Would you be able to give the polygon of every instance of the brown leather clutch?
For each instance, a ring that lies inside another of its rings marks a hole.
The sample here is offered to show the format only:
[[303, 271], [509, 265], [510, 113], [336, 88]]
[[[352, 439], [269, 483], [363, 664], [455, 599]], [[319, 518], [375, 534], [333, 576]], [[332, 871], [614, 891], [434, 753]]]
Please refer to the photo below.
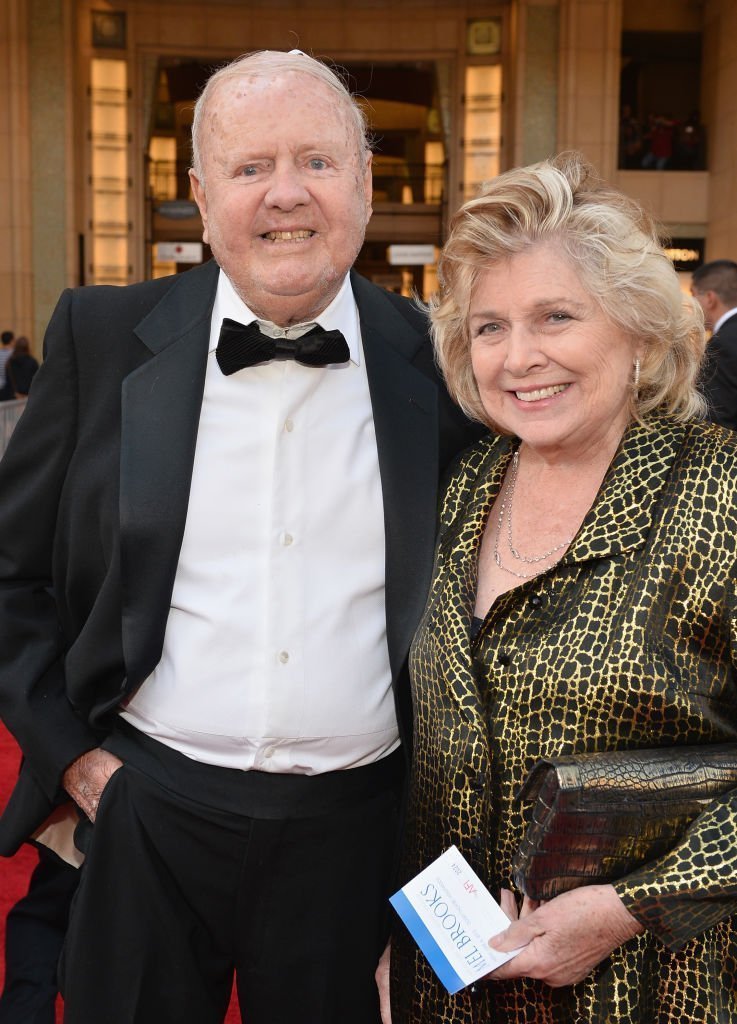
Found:
[[607, 883], [619, 879], [638, 866], [664, 854], [679, 840], [692, 820], [717, 796], [737, 785], [737, 744], [631, 750], [564, 756], [542, 760], [532, 768], [519, 793], [520, 801], [535, 800], [529, 827], [512, 863], [515, 886], [534, 899], [548, 899], [581, 885]]

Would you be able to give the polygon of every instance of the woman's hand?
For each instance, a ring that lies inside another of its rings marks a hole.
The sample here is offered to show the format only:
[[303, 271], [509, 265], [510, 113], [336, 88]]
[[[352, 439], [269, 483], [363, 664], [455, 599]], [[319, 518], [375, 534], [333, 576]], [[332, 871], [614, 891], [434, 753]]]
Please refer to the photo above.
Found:
[[[553, 987], [572, 985], [586, 977], [593, 968], [617, 947], [644, 930], [642, 925], [629, 913], [611, 885], [594, 885], [577, 888], [540, 905], [525, 899], [518, 920], [514, 920], [506, 930], [493, 938], [488, 945], [501, 953], [525, 946], [518, 955], [487, 976], [488, 980], [505, 980], [525, 976], [541, 980]], [[510, 917], [509, 899], [505, 900], [503, 891], [501, 906]]]
[[525, 896], [521, 907], [522, 908], [518, 909], [517, 898], [511, 890], [502, 888], [500, 898], [500, 906], [510, 921], [515, 921], [526, 916], [530, 913], [537, 909], [540, 903]]
[[375, 979], [379, 993], [381, 1018], [382, 1024], [391, 1024], [390, 989], [390, 968], [391, 942], [388, 942], [386, 947], [381, 957], [375, 973]]

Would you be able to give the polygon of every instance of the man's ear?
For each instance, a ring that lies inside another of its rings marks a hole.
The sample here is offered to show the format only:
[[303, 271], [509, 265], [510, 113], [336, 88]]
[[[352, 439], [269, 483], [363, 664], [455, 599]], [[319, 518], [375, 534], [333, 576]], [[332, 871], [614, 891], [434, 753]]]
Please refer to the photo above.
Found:
[[204, 243], [209, 243], [208, 232], [207, 203], [205, 187], [195, 173], [191, 167], [188, 171], [194, 199], [199, 209], [203, 226], [203, 233], [202, 238]]
[[363, 183], [365, 200], [366, 218], [366, 224], [370, 220], [373, 210], [372, 204], [373, 194], [372, 167], [372, 160], [373, 156], [371, 152], [368, 152], [365, 157], [365, 162]]
[[724, 305], [715, 291], [711, 290], [707, 290], [704, 294], [704, 302], [705, 314], [713, 330], [713, 326], [725, 310]]

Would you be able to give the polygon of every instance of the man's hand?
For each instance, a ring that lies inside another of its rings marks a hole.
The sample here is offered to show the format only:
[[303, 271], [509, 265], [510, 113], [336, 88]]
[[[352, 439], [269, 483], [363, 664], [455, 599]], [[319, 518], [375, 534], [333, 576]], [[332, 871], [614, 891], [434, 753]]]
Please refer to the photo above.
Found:
[[487, 976], [488, 980], [505, 980], [524, 976], [538, 979], [553, 987], [572, 985], [581, 980], [616, 948], [635, 935], [644, 932], [643, 926], [629, 913], [611, 885], [591, 885], [572, 890], [529, 910], [524, 903], [519, 919], [512, 922], [506, 930], [490, 940], [490, 946], [500, 952], [526, 946], [518, 955]]
[[92, 822], [94, 822], [102, 793], [111, 776], [122, 766], [122, 762], [112, 754], [98, 747], [82, 755], [70, 764], [63, 776], [63, 786], [77, 805]]
[[375, 978], [379, 993], [381, 1017], [382, 1024], [391, 1024], [390, 989], [390, 966], [391, 944], [389, 941], [381, 957], [375, 973]]

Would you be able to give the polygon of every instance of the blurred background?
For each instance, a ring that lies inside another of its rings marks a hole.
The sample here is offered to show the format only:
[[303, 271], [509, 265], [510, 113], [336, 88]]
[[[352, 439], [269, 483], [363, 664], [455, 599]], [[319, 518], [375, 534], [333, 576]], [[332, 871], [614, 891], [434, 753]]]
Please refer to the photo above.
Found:
[[0, 7], [0, 145], [5, 158], [0, 169], [0, 326], [28, 336], [37, 355], [50, 310], [65, 285], [123, 283], [180, 271], [209, 257], [187, 179], [193, 102], [210, 70], [245, 50], [297, 47], [341, 65], [368, 110], [375, 138], [375, 211], [357, 268], [393, 291], [430, 293], [435, 286], [435, 259], [454, 209], [484, 180], [514, 165], [529, 163], [566, 148], [581, 149], [603, 175], [646, 203], [671, 240], [671, 255], [688, 288], [689, 270], [706, 259], [737, 256], [737, 8], [735, 0], [511, 0], [485, 3], [444, 0], [191, 0], [2, 0]]

